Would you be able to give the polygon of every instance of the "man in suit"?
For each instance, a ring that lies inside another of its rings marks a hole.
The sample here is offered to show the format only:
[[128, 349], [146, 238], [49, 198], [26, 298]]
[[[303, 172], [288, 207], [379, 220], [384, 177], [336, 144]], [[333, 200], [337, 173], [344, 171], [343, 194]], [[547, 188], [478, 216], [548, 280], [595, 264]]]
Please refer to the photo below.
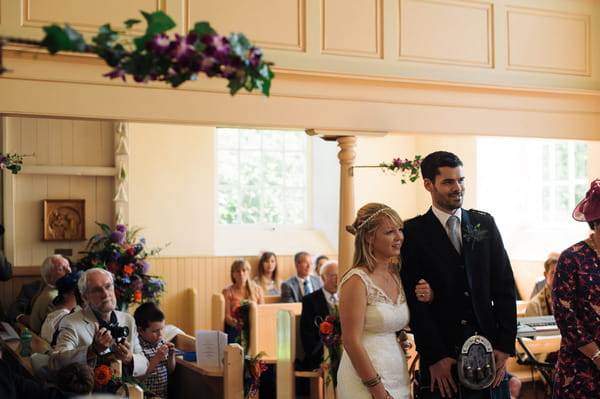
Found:
[[432, 206], [427, 213], [407, 221], [404, 226], [405, 238], [402, 250], [403, 261], [402, 276], [406, 292], [413, 292], [423, 279], [429, 283], [435, 296], [431, 302], [419, 302], [415, 296], [408, 295], [407, 299], [411, 312], [411, 327], [421, 359], [420, 363], [423, 381], [430, 381], [428, 390], [432, 398], [455, 397], [467, 398], [490, 398], [490, 389], [472, 390], [460, 385], [456, 378], [455, 369], [459, 350], [466, 339], [476, 333], [484, 336], [491, 342], [497, 370], [492, 386], [492, 398], [503, 398], [508, 396], [508, 387], [505, 376], [507, 358], [514, 353], [516, 332], [516, 293], [512, 269], [499, 232], [491, 215], [479, 211], [462, 209], [465, 184], [462, 163], [456, 155], [441, 150], [428, 155], [422, 162], [421, 169], [425, 188], [431, 194]]
[[310, 271], [312, 263], [310, 254], [306, 252], [302, 251], [295, 254], [294, 259], [297, 274], [283, 281], [281, 285], [281, 302], [300, 302], [303, 296], [315, 291], [322, 287], [321, 279], [317, 276], [311, 275]]
[[[97, 268], [90, 268], [79, 277], [78, 287], [86, 305], [84, 309], [66, 316], [62, 319], [60, 330], [55, 347], [55, 352], [50, 356], [49, 367], [55, 371], [72, 362], [86, 363], [94, 367], [98, 357], [112, 354], [115, 359], [122, 361], [124, 375], [140, 376], [145, 374], [148, 364], [139, 342], [134, 318], [130, 314], [115, 310], [116, 301], [113, 278], [111, 273], [103, 269]], [[125, 340], [121, 341], [112, 335], [116, 327], [128, 327], [128, 333]]]
[[297, 364], [297, 369], [311, 371], [319, 368], [323, 358], [323, 345], [320, 340], [319, 329], [316, 319], [324, 320], [329, 315], [337, 312], [338, 265], [337, 261], [328, 261], [320, 268], [320, 276], [323, 282], [323, 287], [314, 292], [307, 295], [302, 298], [302, 311], [300, 321], [300, 327], [301, 339], [304, 352], [304, 359]]

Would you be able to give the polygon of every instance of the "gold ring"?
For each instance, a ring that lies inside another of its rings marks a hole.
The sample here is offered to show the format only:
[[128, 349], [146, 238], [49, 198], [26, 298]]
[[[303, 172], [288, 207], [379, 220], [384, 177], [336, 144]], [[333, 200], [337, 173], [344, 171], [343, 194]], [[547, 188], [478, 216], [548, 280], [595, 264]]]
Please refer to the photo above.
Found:
[[423, 293], [419, 294], [420, 297], [425, 297], [425, 294], [421, 294]]

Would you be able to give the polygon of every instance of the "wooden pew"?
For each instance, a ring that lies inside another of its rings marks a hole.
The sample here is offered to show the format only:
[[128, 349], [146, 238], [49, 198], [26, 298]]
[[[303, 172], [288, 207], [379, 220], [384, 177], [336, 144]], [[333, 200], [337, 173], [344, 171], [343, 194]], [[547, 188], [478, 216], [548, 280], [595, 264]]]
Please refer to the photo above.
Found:
[[[295, 382], [297, 377], [310, 378], [310, 399], [316, 399], [333, 398], [332, 383], [326, 393], [324, 387], [323, 379], [317, 371], [295, 371], [295, 359], [303, 356], [304, 353], [300, 337], [300, 325], [299, 321], [300, 315], [295, 314], [292, 310], [287, 310], [283, 309], [278, 311], [277, 316], [277, 398], [295, 398], [296, 394], [296, 386]], [[324, 356], [327, 356], [326, 347]]]
[[258, 305], [254, 302], [250, 302], [250, 312], [249, 317], [250, 321], [249, 346], [248, 354], [254, 356], [261, 352], [265, 352], [263, 359], [267, 362], [276, 362], [277, 358], [277, 315], [280, 310], [289, 310], [298, 317], [301, 313], [302, 307], [302, 303], [283, 303]]
[[211, 329], [217, 331], [224, 331], [225, 309], [225, 299], [221, 293], [214, 293], [211, 298]]
[[[196, 362], [190, 362], [178, 357], [175, 372], [169, 376], [169, 396], [181, 399], [213, 398], [234, 399], [243, 399], [244, 395], [243, 377], [244, 357], [242, 347], [237, 344], [230, 344], [225, 348], [224, 363], [223, 368], [198, 366]], [[172, 341], [177, 348], [183, 351], [196, 351], [195, 337], [185, 334], [179, 334]]]

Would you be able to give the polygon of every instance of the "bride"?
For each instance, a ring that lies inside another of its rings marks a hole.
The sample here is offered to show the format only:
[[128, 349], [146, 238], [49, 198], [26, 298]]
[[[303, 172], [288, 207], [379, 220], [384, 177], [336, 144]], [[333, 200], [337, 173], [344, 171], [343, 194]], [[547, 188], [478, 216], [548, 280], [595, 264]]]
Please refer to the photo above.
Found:
[[[359, 209], [355, 222], [346, 229], [355, 236], [355, 250], [352, 267], [342, 279], [339, 303], [340, 317], [343, 336], [344, 351], [338, 372], [338, 395], [340, 399], [348, 398], [401, 399], [410, 397], [410, 389], [406, 358], [404, 353], [396, 339], [396, 332], [407, 326], [409, 321], [409, 313], [404, 293], [399, 278], [399, 266], [397, 262], [403, 240], [403, 222], [395, 211], [383, 204], [370, 203]], [[433, 294], [424, 281], [419, 290], [418, 300], [429, 302]]]

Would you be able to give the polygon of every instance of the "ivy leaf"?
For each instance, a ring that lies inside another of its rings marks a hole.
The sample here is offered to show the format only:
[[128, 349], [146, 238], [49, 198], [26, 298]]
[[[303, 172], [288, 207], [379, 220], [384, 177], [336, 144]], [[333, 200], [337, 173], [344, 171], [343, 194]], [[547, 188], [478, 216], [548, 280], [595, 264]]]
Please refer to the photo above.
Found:
[[244, 86], [243, 82], [240, 81], [236, 79], [232, 79], [230, 80], [229, 81], [228, 86], [230, 90], [230, 94], [233, 96], [236, 93]]
[[82, 52], [86, 51], [87, 47], [82, 35], [73, 29], [67, 24], [62, 28], [55, 24], [48, 26], [42, 28], [46, 33], [46, 35], [42, 41], [42, 46], [47, 48], [50, 53], [54, 54], [60, 51], [77, 51]]
[[194, 28], [189, 32], [192, 32], [198, 35], [198, 37], [201, 37], [206, 34], [214, 34], [215, 30], [212, 28], [208, 22], [199, 22], [194, 25]]
[[175, 23], [168, 15], [161, 11], [157, 11], [151, 14], [146, 12], [142, 11], [142, 14], [146, 20], [148, 24], [146, 31], [146, 35], [154, 36], [154, 34], [158, 33], [162, 33], [175, 27], [176, 25]]
[[109, 24], [105, 24], [99, 28], [97, 36], [93, 37], [92, 40], [98, 47], [111, 47], [114, 43], [119, 37], [119, 33], [111, 28]]
[[137, 19], [129, 19], [125, 21], [124, 20], [125, 27], [128, 29], [130, 29], [132, 26], [141, 22], [141, 20]]
[[241, 56], [245, 55], [250, 49], [251, 45], [250, 41], [246, 38], [244, 34], [240, 33], [232, 33], [229, 38], [231, 47], [233, 52]]

